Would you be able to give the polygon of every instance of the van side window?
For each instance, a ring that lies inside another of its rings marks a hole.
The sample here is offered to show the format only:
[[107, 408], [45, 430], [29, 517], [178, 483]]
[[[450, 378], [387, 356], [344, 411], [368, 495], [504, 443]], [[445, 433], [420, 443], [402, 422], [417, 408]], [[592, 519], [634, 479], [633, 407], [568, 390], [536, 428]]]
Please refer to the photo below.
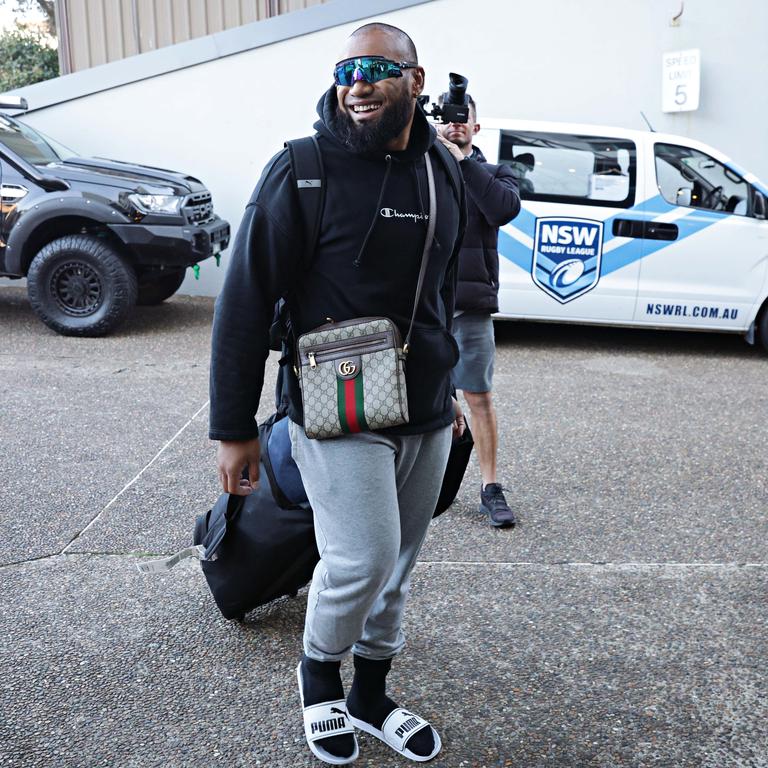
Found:
[[622, 139], [578, 135], [502, 130], [499, 161], [509, 165], [518, 181], [519, 189], [523, 200], [628, 208], [634, 204], [636, 180], [636, 149], [633, 142]]
[[655, 145], [655, 162], [658, 188], [660, 193], [666, 201], [673, 205], [697, 208], [739, 215], [749, 215], [749, 186], [736, 172], [704, 153], [688, 147], [660, 143]]

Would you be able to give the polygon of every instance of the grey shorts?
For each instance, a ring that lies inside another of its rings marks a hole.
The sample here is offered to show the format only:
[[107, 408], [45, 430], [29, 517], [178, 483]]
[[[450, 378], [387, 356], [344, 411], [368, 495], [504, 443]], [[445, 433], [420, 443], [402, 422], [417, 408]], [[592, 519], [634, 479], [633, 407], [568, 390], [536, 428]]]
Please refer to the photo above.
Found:
[[493, 323], [491, 316], [487, 314], [463, 313], [453, 319], [453, 334], [460, 350], [460, 359], [452, 373], [453, 383], [457, 389], [474, 393], [491, 392], [494, 367], [495, 347]]

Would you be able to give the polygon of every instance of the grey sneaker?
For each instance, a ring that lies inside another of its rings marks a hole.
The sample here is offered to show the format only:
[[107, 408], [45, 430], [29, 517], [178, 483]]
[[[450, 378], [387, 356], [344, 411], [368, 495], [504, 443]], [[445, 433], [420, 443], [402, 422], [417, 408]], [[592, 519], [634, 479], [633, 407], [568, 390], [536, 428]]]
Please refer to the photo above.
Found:
[[504, 495], [502, 486], [497, 483], [490, 483], [481, 489], [481, 499], [480, 512], [488, 515], [491, 525], [498, 528], [514, 527], [517, 521], [515, 515], [508, 505]]

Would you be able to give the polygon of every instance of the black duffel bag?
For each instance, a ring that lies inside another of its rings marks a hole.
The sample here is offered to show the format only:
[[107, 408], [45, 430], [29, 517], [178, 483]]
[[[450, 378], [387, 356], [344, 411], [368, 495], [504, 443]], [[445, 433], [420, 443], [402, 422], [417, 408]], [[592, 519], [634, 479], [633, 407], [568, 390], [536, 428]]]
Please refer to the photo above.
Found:
[[[285, 595], [293, 595], [311, 579], [314, 568], [319, 558], [315, 540], [312, 512], [306, 497], [298, 469], [291, 455], [287, 418], [275, 414], [259, 428], [261, 448], [261, 481], [259, 487], [246, 496], [222, 494], [212, 509], [197, 517], [193, 534], [194, 546], [163, 560], [147, 561], [137, 564], [140, 571], [147, 573], [166, 571], [185, 557], [199, 557], [210, 590], [222, 614], [228, 619], [242, 619], [247, 612]], [[462, 436], [453, 441], [440, 494], [434, 514], [435, 518], [448, 508], [457, 494], [474, 444], [468, 427]]]

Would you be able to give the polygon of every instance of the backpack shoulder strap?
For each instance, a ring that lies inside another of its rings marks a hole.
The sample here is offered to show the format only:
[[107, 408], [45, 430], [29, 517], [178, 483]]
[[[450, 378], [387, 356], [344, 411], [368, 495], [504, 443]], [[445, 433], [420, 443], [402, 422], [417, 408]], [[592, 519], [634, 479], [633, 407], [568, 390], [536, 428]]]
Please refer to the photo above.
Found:
[[306, 270], [311, 265], [319, 235], [325, 199], [325, 189], [326, 181], [322, 158], [317, 138], [315, 135], [288, 141], [284, 144], [288, 150], [293, 176], [296, 181], [303, 228], [305, 235], [305, 251], [303, 263]]
[[457, 203], [462, 199], [461, 191], [464, 183], [458, 164], [452, 156], [447, 148], [436, 140], [433, 146], [443, 166], [447, 172], [451, 182]]

